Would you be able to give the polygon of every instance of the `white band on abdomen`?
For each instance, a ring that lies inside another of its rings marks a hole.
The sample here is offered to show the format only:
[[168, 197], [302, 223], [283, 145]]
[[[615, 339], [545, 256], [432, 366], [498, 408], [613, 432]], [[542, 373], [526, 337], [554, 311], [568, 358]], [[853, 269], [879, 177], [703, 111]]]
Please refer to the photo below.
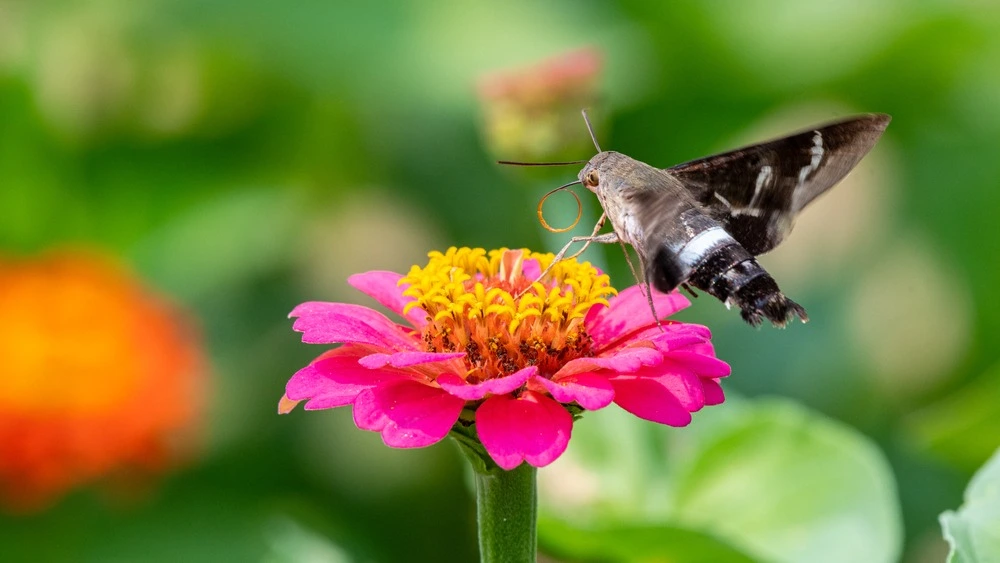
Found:
[[713, 227], [695, 235], [681, 250], [678, 257], [680, 263], [686, 268], [692, 268], [699, 264], [703, 258], [709, 254], [713, 249], [720, 247], [731, 241], [735, 242], [729, 234], [721, 227]]

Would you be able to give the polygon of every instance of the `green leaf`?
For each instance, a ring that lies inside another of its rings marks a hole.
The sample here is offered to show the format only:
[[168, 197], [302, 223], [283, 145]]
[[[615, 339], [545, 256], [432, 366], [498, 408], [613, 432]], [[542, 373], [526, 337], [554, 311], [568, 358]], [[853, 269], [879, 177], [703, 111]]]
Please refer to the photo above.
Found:
[[965, 501], [959, 511], [947, 511], [939, 516], [945, 538], [952, 548], [948, 559], [949, 563], [982, 563], [1000, 560], [1000, 449], [993, 456], [974, 476], [967, 489], [964, 496]]
[[754, 559], [773, 561], [897, 561], [903, 543], [895, 482], [882, 453], [859, 432], [784, 400], [750, 401], [733, 400], [695, 415], [692, 426], [682, 429], [661, 428], [633, 418], [630, 422], [613, 411], [589, 414], [574, 430], [573, 447], [550, 470], [539, 473], [543, 523], [539, 538], [552, 538], [547, 523], [556, 518], [588, 532], [589, 542], [612, 541], [625, 550], [644, 548], [645, 542], [632, 547], [606, 529], [655, 529], [664, 536], [658, 541], [661, 549], [674, 549], [673, 543], [693, 541], [691, 534], [702, 534]]
[[706, 533], [663, 525], [628, 525], [600, 528], [578, 528], [554, 519], [542, 519], [539, 528], [539, 541], [543, 552], [563, 560], [598, 561], [674, 561], [688, 563], [741, 563], [754, 561], [754, 559]]
[[861, 561], [874, 562], [898, 560], [902, 543], [901, 524], [895, 484], [890, 468], [878, 449], [858, 432], [785, 400], [763, 400], [750, 406], [727, 425], [715, 430], [681, 469], [676, 480], [676, 519], [690, 526], [709, 529], [755, 555], [773, 561], [803, 561], [820, 562]]

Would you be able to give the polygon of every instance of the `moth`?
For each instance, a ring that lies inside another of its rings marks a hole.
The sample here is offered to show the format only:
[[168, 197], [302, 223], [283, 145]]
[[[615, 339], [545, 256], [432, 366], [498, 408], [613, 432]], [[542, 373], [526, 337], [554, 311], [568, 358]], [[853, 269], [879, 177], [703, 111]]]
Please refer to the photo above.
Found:
[[[573, 243], [618, 243], [631, 245], [636, 250], [647, 285], [667, 294], [681, 286], [697, 288], [740, 310], [743, 320], [756, 327], [766, 319], [780, 328], [796, 317], [805, 322], [809, 319], [803, 307], [783, 294], [770, 274], [754, 258], [773, 249], [789, 235], [798, 212], [845, 177], [874, 146], [892, 119], [886, 114], [864, 114], [828, 123], [780, 138], [661, 169], [616, 152], [601, 150], [584, 111], [584, 117], [598, 153], [586, 163], [576, 180], [549, 193], [580, 183], [596, 195], [604, 211], [591, 236], [573, 237], [552, 263], [560, 261]], [[607, 219], [612, 223], [613, 231], [598, 235]]]

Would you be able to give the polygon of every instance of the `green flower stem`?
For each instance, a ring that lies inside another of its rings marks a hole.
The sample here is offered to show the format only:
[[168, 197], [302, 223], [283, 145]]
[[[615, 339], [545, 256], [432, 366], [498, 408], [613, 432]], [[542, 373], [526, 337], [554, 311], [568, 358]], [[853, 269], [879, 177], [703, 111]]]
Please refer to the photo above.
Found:
[[477, 509], [480, 555], [482, 563], [534, 563], [536, 559], [537, 493], [536, 480], [537, 468], [525, 463], [510, 471], [498, 471], [485, 474], [476, 472]]

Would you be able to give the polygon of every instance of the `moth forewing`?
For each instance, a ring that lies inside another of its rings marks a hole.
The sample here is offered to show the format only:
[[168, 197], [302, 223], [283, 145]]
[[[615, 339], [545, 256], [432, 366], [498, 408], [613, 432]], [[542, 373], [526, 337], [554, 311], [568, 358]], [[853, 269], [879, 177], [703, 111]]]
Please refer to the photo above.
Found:
[[886, 114], [866, 114], [807, 129], [785, 137], [676, 165], [665, 170], [680, 180], [694, 197], [751, 253], [758, 255], [776, 247], [790, 231], [794, 218], [803, 208], [846, 176], [873, 147], [892, 119]]

